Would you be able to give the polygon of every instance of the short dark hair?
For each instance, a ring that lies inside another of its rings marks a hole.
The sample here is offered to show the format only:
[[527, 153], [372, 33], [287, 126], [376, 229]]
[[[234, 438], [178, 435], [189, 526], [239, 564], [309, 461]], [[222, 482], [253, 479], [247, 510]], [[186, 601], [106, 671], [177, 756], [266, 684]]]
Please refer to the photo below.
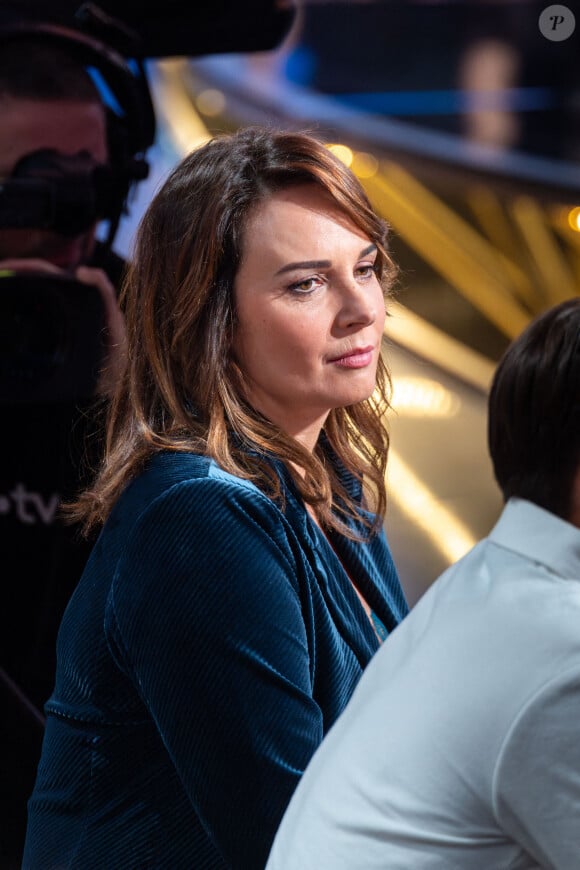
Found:
[[506, 349], [495, 372], [489, 397], [488, 416], [488, 443], [496, 479], [506, 500], [513, 496], [529, 500], [568, 521], [571, 513], [573, 480], [580, 465], [580, 297], [573, 297], [545, 311], [534, 319], [527, 327]]

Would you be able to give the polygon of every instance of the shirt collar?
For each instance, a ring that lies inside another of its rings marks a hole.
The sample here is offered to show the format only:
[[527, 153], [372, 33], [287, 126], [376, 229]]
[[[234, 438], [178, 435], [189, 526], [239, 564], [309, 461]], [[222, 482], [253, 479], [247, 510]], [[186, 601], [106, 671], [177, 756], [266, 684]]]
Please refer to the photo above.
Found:
[[558, 517], [554, 514], [527, 500], [512, 498], [507, 502], [499, 519], [489, 535], [489, 540], [498, 545], [515, 552], [543, 565], [564, 578], [580, 581], [580, 529]]

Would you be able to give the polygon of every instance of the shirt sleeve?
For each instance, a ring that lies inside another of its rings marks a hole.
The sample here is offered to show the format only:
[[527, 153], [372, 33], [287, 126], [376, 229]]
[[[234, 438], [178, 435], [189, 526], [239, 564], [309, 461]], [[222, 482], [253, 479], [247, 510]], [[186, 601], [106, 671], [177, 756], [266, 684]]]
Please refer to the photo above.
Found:
[[136, 526], [115, 579], [110, 603], [116, 626], [116, 646], [122, 650], [123, 661], [152, 716], [197, 814], [229, 866], [237, 868], [263, 867], [279, 821], [305, 767], [322, 738], [322, 714], [312, 695], [311, 664], [307, 632], [309, 597], [300, 585], [296, 554], [281, 512], [263, 494], [246, 487], [211, 478], [180, 485], [155, 502]]
[[540, 689], [521, 712], [506, 738], [496, 768], [494, 779], [494, 806], [499, 824], [508, 833], [542, 866], [565, 870], [577, 867], [580, 850], [580, 669], [575, 666]]

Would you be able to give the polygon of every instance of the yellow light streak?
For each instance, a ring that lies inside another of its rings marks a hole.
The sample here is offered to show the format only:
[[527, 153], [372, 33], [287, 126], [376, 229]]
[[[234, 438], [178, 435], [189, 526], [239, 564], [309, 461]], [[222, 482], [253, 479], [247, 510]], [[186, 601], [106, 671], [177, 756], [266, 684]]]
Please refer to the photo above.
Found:
[[186, 61], [179, 59], [167, 59], [157, 61], [152, 79], [156, 110], [163, 115], [163, 120], [177, 150], [183, 156], [199, 147], [211, 138], [209, 131], [196, 111], [190, 99], [186, 96], [183, 77], [187, 70]]
[[[447, 562], [451, 564], [466, 553], [478, 540], [472, 531], [448, 508], [437, 499], [432, 490], [414, 473], [392, 444], [389, 450], [387, 468], [385, 477], [388, 499], [393, 501], [404, 515], [423, 532]], [[375, 391], [373, 398], [376, 404], [380, 407], [379, 394]], [[396, 394], [396, 384], [394, 380], [394, 397]]]
[[398, 302], [389, 301], [389, 316], [386, 320], [384, 330], [384, 349], [388, 358], [389, 344], [391, 340], [445, 371], [485, 393], [489, 390], [495, 367], [494, 362], [431, 324]]
[[580, 207], [576, 207], [570, 211], [568, 215], [568, 224], [572, 230], [576, 232], [580, 232]]
[[366, 180], [365, 187], [377, 210], [382, 213], [409, 245], [437, 270], [451, 285], [456, 287], [483, 315], [509, 338], [515, 338], [528, 324], [530, 316], [512, 296], [506, 274], [498, 269], [497, 251], [487, 241], [463, 220], [399, 166], [388, 163], [383, 165], [383, 173]]
[[528, 196], [519, 196], [513, 203], [512, 210], [513, 216], [527, 245], [530, 256], [541, 276], [548, 304], [555, 304], [572, 296], [577, 292], [575, 278], [555, 239], [542, 208], [535, 200]]
[[460, 521], [455, 514], [433, 496], [432, 492], [413, 472], [392, 447], [389, 454], [386, 478], [388, 499], [396, 503], [401, 512], [407, 516], [409, 520], [421, 529], [450, 565], [454, 563], [476, 544], [478, 540], [465, 524]]
[[518, 263], [524, 252], [521, 242], [515, 228], [498, 196], [490, 187], [479, 184], [468, 190], [466, 194], [466, 200], [482, 230], [496, 249], [514, 295], [526, 304], [530, 310], [535, 310], [542, 305], [535, 284]]
[[461, 401], [458, 395], [433, 379], [407, 376], [393, 377], [393, 392], [391, 405], [399, 416], [404, 416], [438, 418], [450, 418], [456, 416], [461, 407]]
[[347, 146], [340, 144], [329, 144], [327, 147], [336, 157], [348, 167], [352, 166], [353, 158], [353, 151]]
[[366, 152], [355, 152], [354, 155], [351, 167], [357, 176], [362, 179], [369, 178], [377, 174], [379, 167], [378, 159], [371, 154]]

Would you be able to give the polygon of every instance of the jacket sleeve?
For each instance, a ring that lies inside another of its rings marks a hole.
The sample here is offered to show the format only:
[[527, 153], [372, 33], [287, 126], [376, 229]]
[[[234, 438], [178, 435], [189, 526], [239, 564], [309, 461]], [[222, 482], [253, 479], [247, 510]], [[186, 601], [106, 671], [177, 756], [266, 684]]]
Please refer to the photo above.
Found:
[[499, 824], [542, 866], [563, 870], [577, 866], [580, 852], [580, 737], [578, 727], [580, 720], [580, 671], [577, 665], [564, 674], [560, 674], [537, 692], [517, 718], [505, 740], [494, 777], [494, 807]]
[[245, 869], [264, 866], [277, 826], [299, 778], [322, 737], [322, 713], [312, 697], [311, 661], [307, 636], [310, 597], [300, 589], [295, 547], [291, 547], [283, 515], [269, 499], [249, 487], [212, 478], [181, 483], [155, 502], [137, 524], [118, 569], [109, 603], [124, 667], [138, 687], [197, 814], [229, 865]]

